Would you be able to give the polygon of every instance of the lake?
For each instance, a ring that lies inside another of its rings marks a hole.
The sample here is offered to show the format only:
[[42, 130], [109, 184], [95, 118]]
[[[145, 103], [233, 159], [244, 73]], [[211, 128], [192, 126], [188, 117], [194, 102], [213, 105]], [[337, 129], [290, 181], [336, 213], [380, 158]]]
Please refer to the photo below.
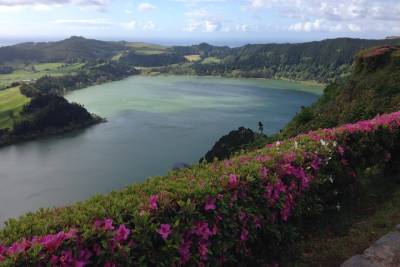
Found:
[[51, 137], [6, 147], [0, 149], [0, 223], [9, 218], [18, 216], [28, 211], [34, 211], [41, 207], [61, 206], [85, 199], [97, 193], [106, 193], [143, 180], [150, 176], [165, 174], [175, 163], [182, 162], [191, 164], [197, 162], [221, 136], [240, 126], [248, 127], [257, 130], [257, 121], [262, 121], [268, 134], [276, 132], [284, 126], [303, 105], [308, 105], [315, 101], [321, 93], [320, 87], [285, 81], [178, 76], [158, 76], [154, 77], [136, 76], [124, 80], [91, 87], [70, 93], [66, 98], [83, 105], [90, 111], [108, 119], [108, 123], [103, 123], [74, 133]]

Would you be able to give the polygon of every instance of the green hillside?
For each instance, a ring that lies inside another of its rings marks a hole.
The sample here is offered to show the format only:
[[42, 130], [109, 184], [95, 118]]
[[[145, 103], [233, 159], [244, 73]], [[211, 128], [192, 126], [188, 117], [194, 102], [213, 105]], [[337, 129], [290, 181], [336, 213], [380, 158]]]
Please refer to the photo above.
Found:
[[162, 71], [176, 73], [185, 73], [201, 75], [217, 75], [241, 77], [271, 78], [301, 80], [315, 80], [322, 83], [327, 83], [339, 77], [344, 76], [350, 73], [350, 66], [357, 52], [365, 48], [381, 45], [391, 45], [400, 44], [400, 39], [382, 40], [374, 40], [342, 38], [295, 44], [251, 44], [236, 48], [231, 48], [224, 46], [214, 46], [206, 44], [184, 47], [172, 47], [172, 50], [179, 55], [198, 55], [205, 61], [197, 62], [184, 66], [166, 68]]
[[299, 133], [320, 128], [334, 127], [341, 124], [353, 122], [363, 119], [368, 119], [373, 117], [378, 114], [400, 110], [400, 46], [383, 46], [364, 50], [359, 53], [353, 67], [354, 71], [350, 77], [336, 82], [327, 87], [319, 101], [310, 107], [304, 108], [300, 111], [283, 131], [281, 136], [293, 136]]
[[17, 87], [11, 88], [6, 90], [0, 91], [0, 129], [7, 128], [11, 128], [14, 120], [19, 119], [19, 113], [24, 105], [29, 102], [29, 98], [26, 97], [20, 93], [20, 89]]
[[117, 42], [108, 42], [89, 39], [86, 39], [82, 37], [72, 37], [61, 41], [53, 42], [31, 43], [25, 43], [14, 45], [15, 46], [0, 47], [0, 62], [12, 62], [16, 61], [25, 62], [67, 62], [80, 61], [84, 60], [89, 61], [101, 59], [109, 59], [117, 53], [126, 49], [125, 45]]

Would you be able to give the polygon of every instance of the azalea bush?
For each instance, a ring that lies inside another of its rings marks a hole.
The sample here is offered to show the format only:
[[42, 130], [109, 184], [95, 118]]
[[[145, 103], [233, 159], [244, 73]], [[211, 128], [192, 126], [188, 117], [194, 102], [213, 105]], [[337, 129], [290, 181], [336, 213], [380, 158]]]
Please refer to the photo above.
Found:
[[334, 129], [324, 129], [270, 144], [264, 148], [241, 154], [229, 160], [201, 164], [185, 169], [174, 171], [163, 177], [154, 177], [142, 184], [134, 185], [108, 195], [96, 197], [69, 207], [41, 210], [7, 222], [5, 227], [0, 233], [0, 265], [13, 266], [190, 266], [250, 265], [273, 266], [280, 262], [288, 250], [296, 243], [302, 230], [310, 221], [339, 211], [359, 192], [370, 177], [371, 169], [383, 171], [400, 155], [400, 111]]

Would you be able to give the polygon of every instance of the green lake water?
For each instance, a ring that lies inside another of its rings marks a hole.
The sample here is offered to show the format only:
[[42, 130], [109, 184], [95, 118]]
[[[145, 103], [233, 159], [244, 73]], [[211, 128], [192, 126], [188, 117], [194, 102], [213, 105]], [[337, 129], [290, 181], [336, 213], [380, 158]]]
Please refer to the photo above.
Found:
[[175, 163], [182, 162], [190, 164], [197, 162], [223, 134], [242, 126], [257, 130], [257, 121], [262, 121], [268, 134], [272, 134], [282, 128], [303, 105], [308, 105], [315, 101], [321, 93], [321, 88], [294, 82], [247, 79], [233, 79], [181, 76], [160, 76], [154, 77], [136, 76], [124, 80], [91, 87], [70, 93], [66, 98], [83, 105], [90, 111], [108, 119], [108, 123], [103, 123], [74, 133], [51, 137], [6, 147], [0, 149], [0, 223], [9, 218], [18, 216], [28, 211], [34, 211], [41, 207], [61, 206], [85, 199], [97, 193], [106, 193], [143, 180], [150, 176], [165, 174]]

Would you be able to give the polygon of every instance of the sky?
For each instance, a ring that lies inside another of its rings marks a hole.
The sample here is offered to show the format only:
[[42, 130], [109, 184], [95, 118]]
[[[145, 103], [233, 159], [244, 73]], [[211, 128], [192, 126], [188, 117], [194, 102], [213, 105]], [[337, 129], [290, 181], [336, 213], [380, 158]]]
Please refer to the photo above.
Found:
[[26, 41], [57, 40], [73, 36], [81, 36], [106, 40], [149, 41], [174, 44], [186, 44], [204, 41], [219, 44], [230, 44], [276, 42], [297, 42], [339, 37], [351, 37], [376, 39], [400, 34], [400, 0], [203, 0], [42, 0], [0, 0], [0, 41], [22, 40]]

